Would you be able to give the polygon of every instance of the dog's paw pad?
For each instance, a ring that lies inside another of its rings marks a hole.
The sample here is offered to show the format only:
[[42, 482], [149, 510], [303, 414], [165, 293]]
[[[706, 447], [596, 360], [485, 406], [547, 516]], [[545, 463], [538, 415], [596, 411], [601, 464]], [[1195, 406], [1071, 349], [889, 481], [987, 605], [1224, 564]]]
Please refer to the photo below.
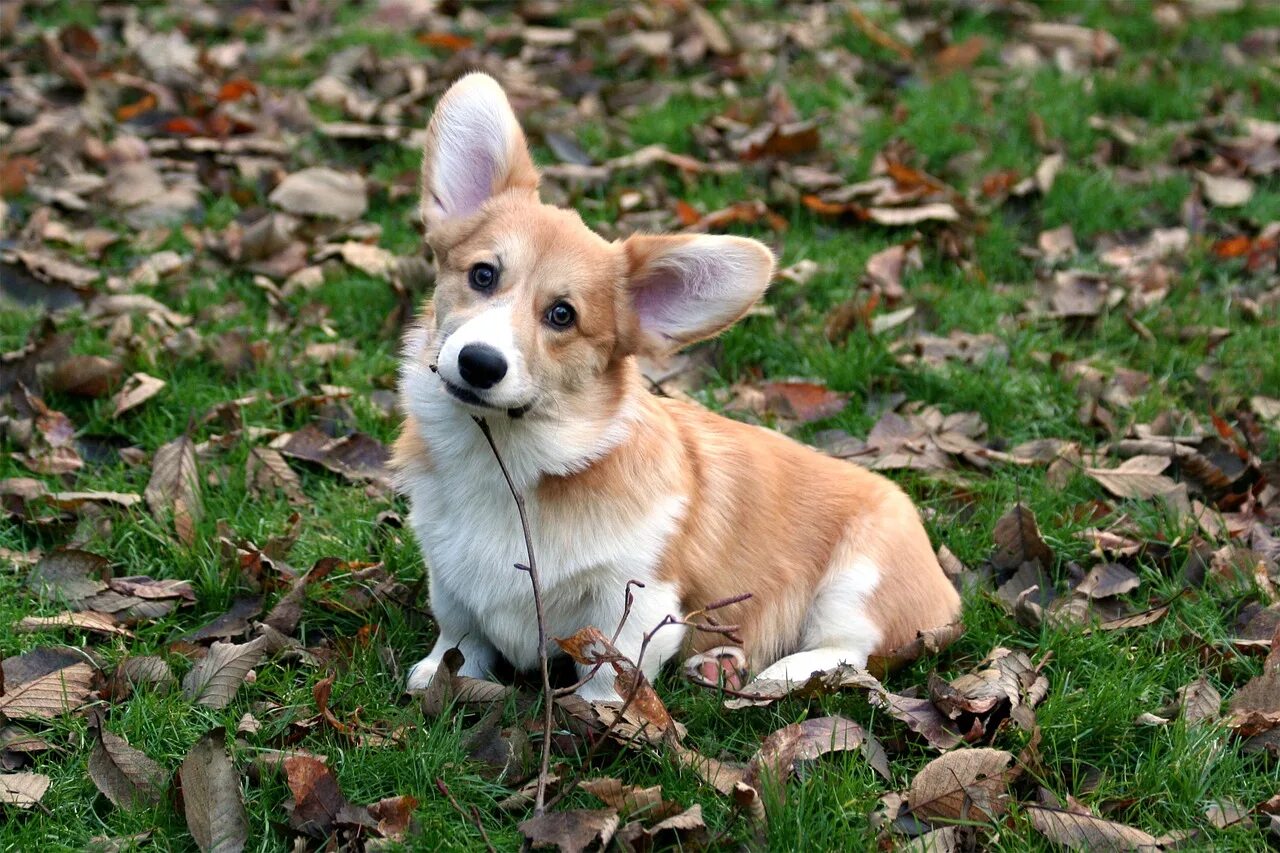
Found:
[[690, 657], [685, 664], [686, 676], [692, 681], [710, 686], [721, 686], [733, 690], [739, 690], [746, 680], [746, 658], [742, 650], [735, 647], [724, 646], [711, 649], [704, 653]]

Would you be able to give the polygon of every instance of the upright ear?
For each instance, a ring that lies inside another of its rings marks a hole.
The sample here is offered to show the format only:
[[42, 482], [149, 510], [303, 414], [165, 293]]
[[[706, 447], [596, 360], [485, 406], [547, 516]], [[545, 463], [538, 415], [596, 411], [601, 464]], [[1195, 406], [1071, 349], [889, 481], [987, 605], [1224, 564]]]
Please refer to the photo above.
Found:
[[639, 335], [635, 351], [653, 356], [668, 353], [686, 345], [715, 335], [741, 318], [765, 291], [773, 274], [774, 258], [770, 250], [758, 241], [739, 237], [696, 235], [666, 236], [635, 235], [624, 242], [629, 265], [629, 290]]
[[428, 233], [449, 221], [464, 218], [475, 212], [488, 199], [509, 189], [520, 187], [536, 189], [539, 177], [528, 152], [524, 135], [502, 88], [492, 77], [482, 73], [471, 73], [456, 81], [440, 100], [428, 126], [423, 160], [422, 213]]

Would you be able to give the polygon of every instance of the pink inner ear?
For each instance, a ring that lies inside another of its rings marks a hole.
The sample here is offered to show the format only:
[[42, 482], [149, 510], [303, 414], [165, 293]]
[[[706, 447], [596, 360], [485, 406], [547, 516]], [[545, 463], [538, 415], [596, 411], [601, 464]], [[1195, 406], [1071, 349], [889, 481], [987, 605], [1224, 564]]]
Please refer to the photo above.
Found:
[[677, 273], [667, 270], [660, 270], [653, 273], [637, 284], [633, 302], [641, 327], [647, 332], [659, 335], [668, 341], [676, 338], [670, 333], [681, 326], [681, 315], [687, 312], [689, 295], [687, 286]]
[[442, 140], [436, 184], [438, 190], [437, 197], [444, 212], [451, 216], [466, 216], [478, 209], [492, 194], [492, 185], [498, 169], [498, 163], [490, 142], [473, 133], [460, 133], [457, 138]]

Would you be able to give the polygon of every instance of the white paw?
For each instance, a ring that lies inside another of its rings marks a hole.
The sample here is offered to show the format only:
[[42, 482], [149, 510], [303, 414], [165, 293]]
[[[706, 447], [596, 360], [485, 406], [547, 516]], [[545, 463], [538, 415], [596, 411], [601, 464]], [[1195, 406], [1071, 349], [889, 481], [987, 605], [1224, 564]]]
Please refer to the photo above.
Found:
[[410, 691], [426, 689], [436, 674], [439, 664], [429, 658], [424, 658], [412, 667], [408, 676], [406, 689]]

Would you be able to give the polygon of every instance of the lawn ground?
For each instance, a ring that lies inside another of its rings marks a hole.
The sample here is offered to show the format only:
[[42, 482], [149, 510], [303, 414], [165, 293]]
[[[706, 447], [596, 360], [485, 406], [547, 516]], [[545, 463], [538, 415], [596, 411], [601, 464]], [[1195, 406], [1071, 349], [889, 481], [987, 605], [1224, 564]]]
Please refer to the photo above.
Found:
[[[552, 4], [538, 27], [579, 29], [572, 44], [529, 33], [507, 3], [424, 23], [388, 19], [357, 3], [304, 22], [245, 3], [239, 13], [185, 14], [182, 4], [139, 4], [136, 25], [147, 33], [180, 32], [205, 51], [242, 41], [245, 58], [226, 68], [204, 56], [192, 83], [164, 82], [173, 91], [211, 91], [243, 75], [257, 88], [243, 111], [288, 146], [269, 166], [191, 155], [199, 197], [184, 226], [140, 228], [98, 194], [79, 212], [35, 191], [62, 182], [68, 156], [100, 175], [116, 163], [85, 155], [84, 138], [148, 140], [182, 140], [174, 125], [119, 111], [144, 95], [107, 72], [163, 76], [108, 37], [122, 26], [115, 10], [92, 3], [28, 3], [3, 46], [9, 65], [60, 108], [85, 110], [86, 95], [64, 79], [42, 80], [40, 34], [96, 33], [90, 85], [104, 111], [71, 149], [14, 142], [27, 123], [12, 85], [0, 145], [37, 163], [28, 186], [9, 193], [1, 247], [43, 246], [103, 274], [81, 291], [142, 293], [194, 320], [195, 345], [143, 313], [126, 330], [90, 310], [91, 296], [55, 314], [74, 354], [103, 356], [167, 382], [160, 394], [116, 418], [114, 400], [40, 388], [47, 405], [71, 419], [85, 464], [71, 473], [32, 472], [19, 439], [7, 437], [0, 478], [37, 477], [52, 491], [145, 492], [155, 451], [187, 430], [200, 443], [201, 511], [189, 536], [144, 509], [79, 509], [69, 524], [36, 524], [17, 511], [0, 528], [0, 656], [61, 642], [92, 648], [107, 673], [126, 655], [166, 655], [181, 678], [189, 665], [176, 641], [253, 590], [224, 540], [264, 543], [301, 521], [285, 564], [302, 569], [325, 556], [380, 564], [408, 590], [399, 598], [368, 590], [367, 576], [344, 568], [310, 593], [297, 636], [325, 653], [317, 664], [263, 665], [224, 709], [196, 706], [179, 691], [139, 690], [126, 702], [104, 703], [105, 726], [172, 771], [204, 732], [256, 715], [262, 728], [231, 747], [241, 767], [263, 748], [297, 747], [325, 757], [352, 803], [411, 794], [419, 827], [405, 849], [482, 849], [480, 832], [437, 792], [439, 777], [464, 807], [476, 806], [495, 847], [517, 849], [526, 812], [498, 810], [512, 786], [469, 755], [461, 713], [429, 720], [401, 690], [405, 668], [426, 652], [434, 635], [413, 538], [383, 515], [406, 510], [388, 491], [294, 462], [301, 497], [254, 482], [245, 465], [270, 436], [316, 423], [390, 443], [399, 425], [385, 399], [395, 383], [399, 306], [423, 296], [411, 280], [403, 296], [381, 275], [330, 259], [310, 286], [289, 287], [268, 261], [229, 259], [217, 239], [262, 217], [279, 175], [320, 164], [365, 176], [370, 206], [344, 234], [406, 259], [423, 253], [415, 220], [417, 152], [402, 143], [337, 140], [317, 123], [356, 120], [350, 106], [308, 87], [330, 72], [378, 104], [378, 85], [418, 65], [432, 94], [367, 121], [420, 127], [448, 74], [490, 62], [548, 100], [527, 115], [536, 160], [562, 168], [565, 156], [601, 165], [651, 144], [731, 169], [613, 168], [602, 182], [578, 183], [553, 170], [547, 186], [610, 235], [649, 221], [670, 229], [743, 201], [763, 201], [777, 217], [715, 228], [758, 237], [777, 250], [782, 268], [816, 261], [816, 270], [777, 281], [760, 311], [705, 348], [706, 372], [680, 380], [703, 402], [829, 447], [833, 429], [862, 440], [887, 410], [978, 414], [982, 447], [1002, 452], [1039, 438], [1078, 443], [1080, 456], [1060, 467], [944, 453], [945, 464], [887, 470], [923, 507], [932, 539], [973, 570], [992, 557], [995, 523], [1018, 501], [1034, 512], [1053, 557], [1047, 573], [1060, 592], [1103, 558], [1084, 530], [1119, 530], [1152, 547], [1123, 560], [1142, 580], [1123, 600], [1130, 611], [1171, 602], [1166, 618], [1119, 632], [1016, 619], [987, 582], [966, 591], [963, 638], [884, 679], [897, 692], [967, 672], [999, 645], [1047, 659], [1048, 694], [1036, 709], [1042, 775], [1018, 781], [1021, 802], [1034, 802], [1037, 786], [1150, 834], [1198, 829], [1193, 847], [1245, 851], [1267, 844], [1265, 821], [1215, 828], [1205, 809], [1223, 799], [1251, 808], [1280, 792], [1276, 763], [1221, 725], [1135, 725], [1203, 674], [1225, 700], [1264, 669], [1262, 657], [1233, 652], [1246, 606], [1271, 603], [1268, 582], [1205, 582], [1188, 589], [1184, 568], [1223, 547], [1168, 500], [1117, 497], [1084, 472], [1091, 454], [1159, 419], [1212, 432], [1215, 416], [1265, 471], [1276, 472], [1280, 420], [1250, 399], [1280, 397], [1280, 335], [1273, 223], [1280, 219], [1280, 181], [1223, 153], [1248, 117], [1273, 121], [1280, 101], [1279, 8], [1260, 2], [1203, 17], [1136, 2], [1028, 4], [1043, 21], [1071, 22], [1113, 35], [1114, 51], [1094, 46], [1016, 65], [1026, 25], [996, 2], [940, 4], [930, 17], [910, 17], [896, 4], [863, 4], [865, 19], [836, 4], [709, 4], [741, 50], [691, 61], [610, 40], [582, 23], [607, 14], [610, 29], [690, 33], [677, 4], [643, 4], [629, 12], [591, 3]], [[887, 791], [902, 790], [937, 752], [855, 692], [734, 711], [672, 672], [657, 686], [692, 746], [704, 754], [746, 762], [770, 731], [828, 713], [860, 722], [889, 748], [893, 782], [879, 778], [856, 751], [824, 757], [788, 783], [761, 830], [691, 772], [656, 751], [619, 752], [598, 760], [598, 771], [701, 809], [716, 845], [774, 849], [871, 849], [880, 831], [867, 818]], [[174, 799], [137, 811], [120, 810], [99, 795], [86, 767], [93, 740], [85, 716], [64, 715], [40, 725], [51, 748], [28, 767], [53, 781], [38, 808], [0, 813], [0, 846], [11, 850], [82, 849], [94, 838], [148, 833], [155, 849], [195, 849]], [[12, 631], [22, 618], [66, 609], [29, 591], [25, 555], [71, 543], [110, 559], [115, 574], [192, 580], [195, 604], [133, 626], [134, 638]], [[955, 204], [957, 220], [894, 227], [825, 212], [793, 168], [812, 164], [851, 185], [880, 173], [886, 154], [948, 186], [925, 200]], [[290, 847], [284, 780], [243, 781], [251, 850]], [[762, 383], [796, 377], [823, 384], [849, 401], [836, 415], [804, 423], [758, 401]], [[821, 130], [817, 149], [743, 159], [733, 134], [790, 112]], [[1116, 298], [1067, 319], [1035, 305], [1058, 271], [1098, 272]], [[17, 351], [34, 335], [52, 297], [6, 289], [0, 300], [0, 350]], [[400, 748], [359, 742], [316, 721], [315, 683], [333, 675], [333, 708], [398, 733]], [[992, 335], [998, 347], [972, 360], [909, 358], [921, 333]], [[979, 836], [989, 850], [1052, 849], [1017, 805]], [[124, 237], [96, 254], [31, 227], [42, 211], [79, 229], [98, 225]], [[888, 282], [867, 280], [868, 260], [908, 241], [920, 257]], [[1216, 203], [1198, 175], [1231, 173], [1251, 187], [1244, 203]], [[1063, 156], [1052, 186], [1016, 196], [1008, 190], [1055, 152]], [[1054, 260], [1036, 249], [1041, 233], [1069, 225], [1077, 250]], [[1139, 252], [1155, 229], [1187, 229], [1174, 251], [1159, 258]], [[176, 271], [130, 278], [140, 261], [166, 251], [182, 259]], [[994, 746], [1018, 753], [1030, 736], [1014, 726], [993, 734]], [[301, 232], [308, 264], [337, 226]], [[218, 405], [248, 397], [235, 419], [205, 417]], [[755, 47], [755, 28], [789, 33], [780, 45]], [[839, 307], [854, 315], [845, 334], [827, 335]], [[1128, 269], [1107, 260], [1117, 246], [1138, 254]], [[873, 321], [908, 306], [916, 311], [897, 326]], [[577, 791], [563, 807], [598, 808], [595, 798]], [[975, 55], [940, 56], [943, 44], [974, 46]], [[268, 606], [281, 587], [265, 574]], [[1274, 572], [1276, 554], [1255, 557]]]

